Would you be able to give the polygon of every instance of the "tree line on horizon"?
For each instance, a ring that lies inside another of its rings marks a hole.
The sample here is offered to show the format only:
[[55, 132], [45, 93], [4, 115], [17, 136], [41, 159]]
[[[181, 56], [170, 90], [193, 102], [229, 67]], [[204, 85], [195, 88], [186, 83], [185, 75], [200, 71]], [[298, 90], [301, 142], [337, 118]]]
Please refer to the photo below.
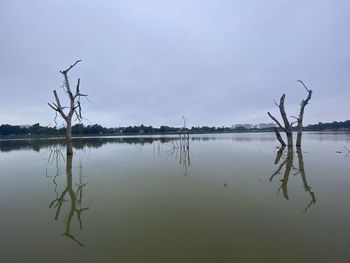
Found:
[[[77, 124], [72, 127], [72, 134], [77, 136], [78, 135], [116, 135], [157, 134], [175, 134], [183, 132], [184, 130], [189, 133], [218, 133], [241, 132], [273, 131], [273, 128], [247, 128], [242, 126], [234, 127], [217, 127], [201, 126], [188, 128], [178, 127], [160, 126], [159, 128], [151, 126], [144, 126], [146, 125], [121, 127], [107, 128], [97, 124], [84, 126], [83, 124]], [[4, 124], [0, 126], [0, 136], [39, 136], [43, 135], [52, 136], [64, 136], [66, 133], [66, 127], [59, 128], [53, 127], [42, 126], [38, 123], [30, 126], [25, 126]], [[350, 120], [344, 121], [335, 121], [327, 123], [320, 122], [317, 124], [313, 124], [303, 127], [303, 130], [308, 131], [340, 130], [341, 129], [350, 130]], [[294, 131], [296, 131], [295, 127]]]

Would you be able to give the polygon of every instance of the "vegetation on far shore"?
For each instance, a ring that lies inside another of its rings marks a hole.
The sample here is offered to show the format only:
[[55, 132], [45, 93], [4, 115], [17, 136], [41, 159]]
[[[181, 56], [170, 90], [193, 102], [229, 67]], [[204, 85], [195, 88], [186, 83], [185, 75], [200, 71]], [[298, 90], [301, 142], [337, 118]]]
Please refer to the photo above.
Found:
[[[72, 127], [72, 134], [76, 136], [81, 135], [87, 136], [92, 135], [135, 135], [142, 134], [146, 135], [155, 134], [176, 134], [185, 131], [192, 134], [205, 133], [218, 133], [251, 132], [268, 132], [273, 131], [273, 127], [267, 128], [247, 128], [242, 126], [232, 127], [210, 127], [206, 126], [189, 128], [177, 127], [161, 126], [158, 128], [155, 127], [142, 125], [138, 126], [118, 127], [114, 128], [107, 128], [97, 124], [85, 126], [82, 124], [77, 124]], [[6, 124], [0, 125], [0, 137], [27, 137], [50, 136], [65, 136], [66, 132], [66, 127], [59, 128], [42, 126], [38, 123], [35, 124], [30, 126], [10, 125]], [[316, 131], [339, 130], [350, 130], [350, 120], [336, 122], [324, 123], [321, 122], [303, 127], [303, 131]]]

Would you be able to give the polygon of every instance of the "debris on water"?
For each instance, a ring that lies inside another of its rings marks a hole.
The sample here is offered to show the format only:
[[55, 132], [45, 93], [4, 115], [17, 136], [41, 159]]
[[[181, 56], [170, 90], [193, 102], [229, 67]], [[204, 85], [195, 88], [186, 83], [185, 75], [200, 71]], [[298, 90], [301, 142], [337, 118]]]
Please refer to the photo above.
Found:
[[225, 187], [229, 187], [228, 186], [225, 182], [224, 185]]

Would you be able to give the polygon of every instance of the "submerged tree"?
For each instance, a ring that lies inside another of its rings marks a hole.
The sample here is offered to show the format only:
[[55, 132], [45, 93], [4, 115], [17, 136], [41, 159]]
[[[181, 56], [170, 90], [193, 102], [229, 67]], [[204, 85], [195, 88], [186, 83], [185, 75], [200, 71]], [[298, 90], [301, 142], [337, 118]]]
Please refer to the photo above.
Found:
[[[55, 121], [56, 122], [57, 113], [59, 113], [66, 123], [67, 129], [66, 133], [67, 151], [67, 155], [73, 155], [72, 138], [72, 117], [75, 116], [78, 121], [82, 121], [82, 115], [80, 98], [88, 96], [80, 93], [80, 77], [78, 79], [76, 87], [75, 94], [72, 93], [68, 76], [68, 72], [76, 65], [82, 60], [78, 60], [67, 69], [59, 72], [64, 75], [64, 89], [69, 99], [69, 106], [62, 106], [60, 99], [55, 89], [53, 92], [55, 98], [55, 102], [47, 104], [56, 112]], [[65, 110], [69, 110], [66, 113]]]
[[[292, 128], [295, 123], [297, 123], [297, 137], [296, 146], [299, 147], [301, 146], [302, 132], [302, 124], [304, 115], [304, 111], [305, 107], [309, 102], [312, 94], [312, 90], [308, 89], [302, 80], [298, 80], [304, 87], [307, 90], [308, 94], [307, 98], [300, 103], [300, 108], [299, 117], [290, 116], [297, 120], [294, 122], [289, 122], [284, 106], [285, 94], [281, 96], [279, 104], [275, 103], [279, 109], [283, 121], [284, 127], [269, 111], [268, 113], [269, 117], [279, 126], [274, 128], [274, 131], [279, 142], [281, 143], [282, 147], [286, 146], [291, 147], [293, 146], [293, 137]], [[279, 128], [286, 133], [287, 141], [287, 145], [284, 141], [279, 131]]]

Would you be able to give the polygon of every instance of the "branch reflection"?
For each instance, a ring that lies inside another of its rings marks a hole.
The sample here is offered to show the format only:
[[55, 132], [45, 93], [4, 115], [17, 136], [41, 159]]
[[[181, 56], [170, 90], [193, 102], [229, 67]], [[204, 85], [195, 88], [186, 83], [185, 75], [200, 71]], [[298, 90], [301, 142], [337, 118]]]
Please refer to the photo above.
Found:
[[72, 232], [72, 221], [75, 215], [79, 225], [79, 229], [82, 230], [82, 213], [88, 210], [90, 207], [83, 207], [84, 189], [87, 183], [83, 183], [83, 173], [82, 158], [81, 158], [78, 172], [78, 176], [76, 185], [74, 188], [73, 181], [73, 174], [72, 170], [73, 162], [73, 155], [67, 155], [66, 160], [66, 171], [65, 169], [66, 181], [65, 187], [60, 194], [57, 190], [58, 186], [56, 182], [56, 178], [60, 173], [60, 163], [62, 158], [56, 156], [62, 154], [57, 150], [53, 150], [50, 155], [49, 163], [55, 163], [56, 171], [53, 181], [55, 185], [56, 198], [50, 203], [49, 208], [55, 209], [55, 222], [59, 219], [61, 212], [65, 202], [69, 202], [68, 209], [64, 222], [65, 222], [65, 227], [63, 235], [74, 241], [81, 246], [84, 246], [84, 244], [78, 240]]
[[[189, 134], [180, 134], [178, 138], [178, 140], [174, 140], [170, 141], [171, 142], [165, 145], [168, 146], [168, 150], [163, 151], [160, 144], [158, 144], [158, 149], [157, 147], [158, 155], [159, 157], [172, 158], [179, 161], [179, 163], [183, 168], [185, 177], [188, 173], [188, 169], [191, 165], [191, 157], [192, 153], [190, 149], [190, 138]], [[153, 150], [153, 155], [155, 152], [155, 147]]]
[[297, 147], [296, 151], [298, 162], [298, 169], [294, 165], [294, 153], [292, 147], [288, 147], [286, 152], [286, 147], [281, 147], [278, 151], [276, 155], [275, 161], [275, 165], [279, 165], [275, 172], [274, 172], [270, 178], [271, 182], [275, 176], [279, 175], [285, 166], [284, 174], [283, 172], [283, 177], [280, 181], [282, 182], [278, 192], [282, 189], [283, 195], [285, 199], [289, 200], [288, 189], [288, 182], [290, 174], [293, 170], [297, 171], [292, 175], [296, 175], [300, 174], [305, 192], [310, 196], [310, 201], [303, 210], [303, 212], [307, 212], [307, 211], [312, 205], [316, 203], [316, 199], [315, 194], [312, 190], [307, 181], [305, 172], [303, 156], [301, 147]]

